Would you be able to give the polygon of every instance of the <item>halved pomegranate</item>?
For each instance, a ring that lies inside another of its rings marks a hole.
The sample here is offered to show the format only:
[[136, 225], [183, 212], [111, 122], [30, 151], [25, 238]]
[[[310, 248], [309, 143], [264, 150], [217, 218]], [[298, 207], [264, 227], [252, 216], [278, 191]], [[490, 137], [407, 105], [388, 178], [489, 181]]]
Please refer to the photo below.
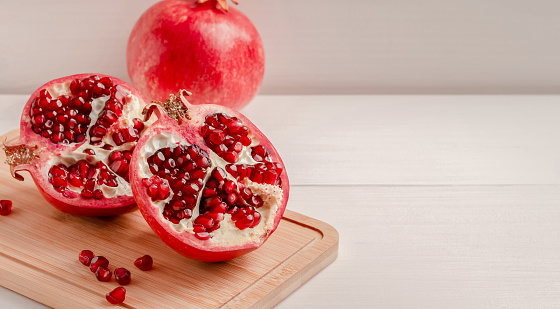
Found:
[[33, 93], [24, 108], [20, 123], [20, 139], [8, 145], [5, 142], [6, 161], [11, 167], [11, 173], [17, 180], [24, 180], [19, 171], [26, 170], [31, 174], [39, 190], [50, 203], [59, 209], [70, 214], [86, 216], [103, 216], [121, 214], [135, 207], [134, 199], [128, 180], [128, 168], [132, 152], [141, 133], [152, 121], [143, 122], [141, 113], [147, 102], [142, 94], [130, 85], [114, 77], [98, 74], [81, 74], [61, 78], [48, 82]]
[[141, 137], [132, 158], [130, 179], [133, 192], [140, 210], [151, 227], [162, 240], [176, 251], [188, 257], [203, 261], [222, 261], [234, 258], [261, 246], [276, 228], [284, 212], [289, 195], [289, 181], [281, 159], [274, 147], [262, 132], [244, 116], [226, 107], [215, 105], [190, 105], [185, 98], [189, 93], [183, 90], [176, 95], [171, 95], [165, 102], [152, 104], [145, 109], [147, 118], [155, 111], [159, 118]]

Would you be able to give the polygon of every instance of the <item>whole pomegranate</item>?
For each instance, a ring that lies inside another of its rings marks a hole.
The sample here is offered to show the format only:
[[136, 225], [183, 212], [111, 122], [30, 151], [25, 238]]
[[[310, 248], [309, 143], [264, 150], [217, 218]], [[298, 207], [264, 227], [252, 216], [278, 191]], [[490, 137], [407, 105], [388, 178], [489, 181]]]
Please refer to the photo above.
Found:
[[128, 170], [133, 150], [140, 135], [152, 121], [144, 122], [141, 114], [146, 102], [142, 94], [130, 85], [117, 78], [100, 74], [81, 74], [61, 78], [48, 82], [33, 93], [24, 107], [20, 123], [20, 136], [18, 140], [9, 144], [5, 143], [6, 161], [10, 166], [12, 175], [19, 180], [24, 180], [19, 171], [25, 170], [30, 173], [38, 188], [47, 201], [59, 209], [70, 214], [86, 216], [103, 216], [121, 214], [135, 207], [135, 203], [128, 180]]
[[147, 222], [160, 238], [173, 249], [188, 257], [203, 261], [222, 261], [234, 258], [261, 246], [277, 227], [284, 212], [289, 195], [289, 181], [279, 154], [263, 133], [243, 115], [228, 108], [217, 105], [192, 105], [187, 102], [188, 91], [181, 91], [176, 95], [171, 95], [164, 103], [155, 103], [147, 107], [147, 118], [154, 110], [159, 119], [140, 137], [131, 162], [131, 186], [139, 208]]
[[162, 100], [182, 89], [187, 89], [197, 95], [191, 99], [191, 104], [218, 104], [238, 110], [247, 104], [256, 94], [262, 82], [264, 71], [264, 52], [261, 39], [255, 27], [247, 17], [237, 10], [228, 8], [225, 0], [168, 0], [159, 2], [147, 10], [140, 18], [133, 29], [129, 39], [127, 51], [127, 63], [129, 76], [136, 87], [151, 99]]

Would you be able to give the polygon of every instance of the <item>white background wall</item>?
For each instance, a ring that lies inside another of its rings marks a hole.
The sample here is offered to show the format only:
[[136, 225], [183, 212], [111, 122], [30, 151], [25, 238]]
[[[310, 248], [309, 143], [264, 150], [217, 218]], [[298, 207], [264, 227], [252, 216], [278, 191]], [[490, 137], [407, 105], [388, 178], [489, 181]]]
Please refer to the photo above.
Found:
[[[322, 0], [241, 0], [238, 7], [254, 22], [264, 41], [266, 54], [266, 72], [261, 94], [432, 93], [560, 93], [560, 0], [477, 0], [463, 1], [441, 0], [348, 0], [344, 1]], [[100, 0], [92, 1], [60, 0], [0, 0], [0, 93], [29, 93], [49, 79], [80, 72], [102, 72], [129, 80], [126, 72], [125, 52], [128, 35], [136, 20], [155, 0]]]

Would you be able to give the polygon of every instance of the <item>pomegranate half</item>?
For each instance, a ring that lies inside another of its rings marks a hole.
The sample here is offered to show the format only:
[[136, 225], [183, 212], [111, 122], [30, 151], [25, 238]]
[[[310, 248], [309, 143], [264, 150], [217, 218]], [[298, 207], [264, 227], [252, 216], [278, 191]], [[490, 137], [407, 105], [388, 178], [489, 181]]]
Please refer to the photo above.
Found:
[[135, 207], [135, 203], [128, 179], [128, 170], [132, 152], [141, 133], [152, 121], [144, 122], [141, 113], [147, 102], [142, 94], [125, 82], [114, 77], [100, 74], [80, 74], [61, 78], [48, 82], [33, 93], [24, 107], [20, 123], [20, 136], [18, 140], [9, 144], [4, 143], [7, 158], [6, 163], [10, 165], [12, 175], [19, 180], [24, 180], [19, 172], [24, 170], [30, 173], [39, 190], [49, 203], [69, 214], [85, 216], [104, 216], [121, 214]]
[[250, 20], [241, 12], [232, 8], [228, 9], [226, 0], [168, 0], [158, 2], [151, 7], [139, 18], [130, 35], [127, 50], [127, 65], [129, 75], [134, 85], [151, 99], [164, 100], [171, 94], [177, 93], [181, 89], [187, 89], [197, 95], [191, 99], [191, 104], [218, 104], [238, 110], [250, 102], [259, 90], [264, 74], [264, 48], [258, 32]]
[[171, 95], [165, 102], [152, 104], [147, 107], [146, 117], [156, 112], [158, 119], [142, 136], [133, 155], [131, 166], [131, 186], [140, 211], [151, 227], [164, 242], [179, 253], [197, 260], [212, 262], [228, 260], [237, 257], [261, 246], [277, 227], [285, 210], [289, 195], [289, 181], [281, 159], [275, 148], [261, 131], [243, 115], [228, 108], [216, 105], [190, 105], [185, 98], [191, 94], [183, 90], [176, 95]]

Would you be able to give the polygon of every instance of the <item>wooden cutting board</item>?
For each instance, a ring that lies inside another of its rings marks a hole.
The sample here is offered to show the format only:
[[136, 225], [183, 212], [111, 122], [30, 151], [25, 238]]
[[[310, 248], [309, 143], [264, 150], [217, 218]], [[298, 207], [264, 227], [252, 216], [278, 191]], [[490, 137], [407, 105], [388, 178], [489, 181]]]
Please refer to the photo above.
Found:
[[[0, 285], [51, 307], [59, 308], [114, 307], [105, 300], [105, 294], [118, 286], [116, 281], [98, 282], [92, 272], [78, 261], [78, 255], [81, 250], [88, 249], [109, 259], [111, 268], [124, 267], [132, 272], [132, 283], [126, 287], [127, 291], [126, 300], [121, 306], [131, 308], [267, 308], [275, 305], [336, 259], [338, 248], [338, 233], [332, 226], [309, 217], [287, 210], [277, 230], [262, 247], [244, 256], [230, 261], [218, 263], [207, 263], [191, 260], [180, 255], [165, 245], [151, 230], [138, 210], [121, 216], [98, 218], [88, 218], [69, 215], [59, 211], [46, 202], [36, 188], [29, 175], [23, 183], [11, 178], [3, 151], [0, 158], [0, 198], [13, 200], [13, 212], [8, 216], [0, 216]], [[133, 266], [134, 259], [149, 253], [154, 258], [154, 268], [146, 273]], [[11, 140], [18, 136], [17, 130], [0, 137]]]

